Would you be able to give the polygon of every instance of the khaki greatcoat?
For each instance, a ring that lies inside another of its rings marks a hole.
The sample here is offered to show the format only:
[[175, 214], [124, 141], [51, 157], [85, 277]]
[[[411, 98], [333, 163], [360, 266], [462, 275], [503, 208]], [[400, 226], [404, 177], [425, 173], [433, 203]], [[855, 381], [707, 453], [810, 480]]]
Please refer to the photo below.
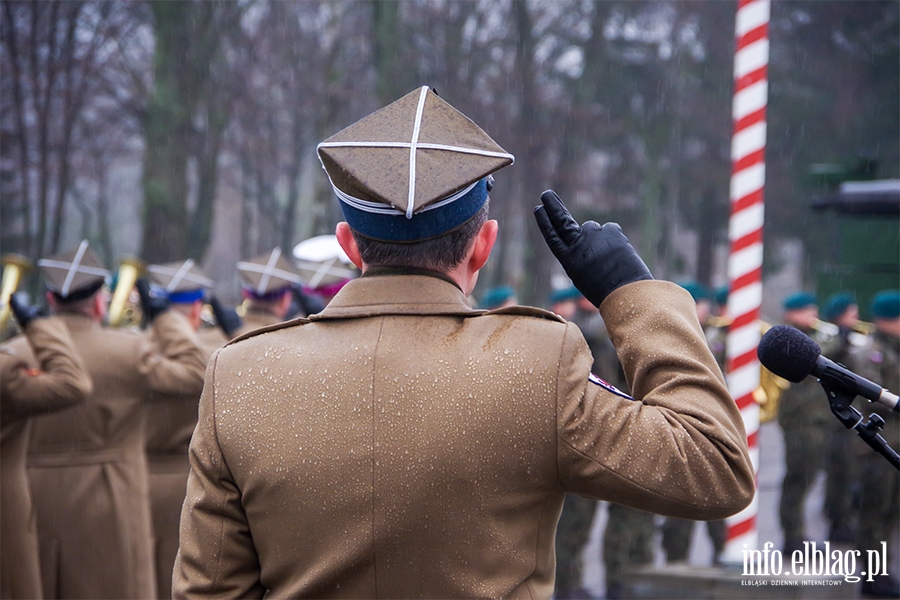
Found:
[[[197, 420], [199, 393], [171, 396], [162, 394], [154, 395], [153, 401], [145, 405], [146, 447], [148, 460], [151, 509], [155, 547], [154, 551], [157, 597], [170, 598], [173, 567], [178, 548], [179, 520], [189, 471], [188, 448]], [[197, 332], [200, 347], [207, 359], [228, 341], [219, 328], [209, 327]]]
[[578, 328], [540, 309], [515, 307], [488, 312], [473, 310], [458, 287], [434, 276], [364, 276], [347, 284], [320, 314], [262, 330], [220, 349], [209, 365], [190, 455], [192, 468], [181, 525], [181, 543], [173, 580], [174, 597], [388, 597], [550, 597], [554, 589], [554, 533], [566, 491], [694, 520], [722, 518], [745, 508], [754, 494], [754, 478], [740, 415], [701, 333], [690, 295], [674, 284], [658, 281], [631, 283], [612, 293], [600, 307], [637, 400], [624, 397], [589, 379], [592, 357]]
[[206, 361], [186, 317], [169, 310], [154, 319], [152, 336], [133, 331], [105, 328], [85, 315], [61, 313], [94, 384], [94, 392], [85, 403], [34, 419], [28, 458], [28, 467], [37, 518], [44, 594], [52, 598], [149, 598], [155, 595], [152, 554], [152, 538], [142, 405], [156, 393], [199, 393]]
[[33, 319], [24, 332], [41, 370], [31, 369], [28, 360], [7, 343], [0, 348], [0, 493], [0, 598], [42, 598], [37, 532], [26, 468], [26, 455], [31, 426], [30, 416], [63, 409], [83, 400], [93, 392], [92, 382], [76, 351], [66, 326], [61, 320], [52, 317]]

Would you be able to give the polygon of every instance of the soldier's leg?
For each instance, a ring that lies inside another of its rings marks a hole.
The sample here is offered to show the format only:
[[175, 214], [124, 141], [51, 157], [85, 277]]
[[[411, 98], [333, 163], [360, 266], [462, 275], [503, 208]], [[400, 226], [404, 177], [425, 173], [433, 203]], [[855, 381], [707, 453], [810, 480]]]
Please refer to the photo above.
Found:
[[882, 456], [872, 451], [860, 460], [862, 488], [857, 546], [864, 566], [869, 567], [866, 563], [869, 551], [875, 551], [881, 555], [882, 541], [887, 543], [887, 565], [880, 570], [870, 583], [867, 576], [863, 578], [862, 592], [865, 597], [877, 597], [896, 598], [900, 597], [900, 587], [897, 580], [897, 575], [900, 571], [900, 564], [896, 550], [893, 546], [894, 539], [900, 518], [900, 473]]
[[603, 542], [604, 562], [606, 573], [607, 599], [622, 598], [623, 574], [627, 568], [652, 563], [653, 515], [647, 512], [610, 503], [608, 517]]
[[582, 574], [582, 551], [590, 536], [590, 531], [597, 505], [596, 501], [567, 493], [557, 529], [556, 544], [557, 567], [556, 572], [556, 590], [555, 597], [560, 598], [567, 597], [569, 592], [580, 590]]
[[825, 427], [807, 423], [805, 426], [793, 427], [784, 430], [785, 448], [785, 463], [786, 467], [779, 507], [779, 516], [784, 535], [783, 551], [786, 556], [794, 550], [801, 549], [804, 538], [803, 506], [806, 494], [812, 484], [821, 464], [823, 447], [826, 437], [823, 431]]
[[854, 484], [853, 453], [854, 435], [835, 419], [834, 423], [831, 427], [828, 456], [826, 468], [827, 478], [826, 482], [825, 511], [830, 525], [829, 540], [835, 542], [851, 543], [854, 539], [857, 519], [852, 506]]
[[662, 546], [665, 552], [667, 563], [686, 561], [688, 557], [692, 532], [695, 521], [668, 517], [665, 520], [662, 526]]
[[633, 533], [629, 555], [628, 567], [637, 567], [652, 564], [653, 558], [654, 514], [634, 509], [631, 509], [632, 513], [630, 517], [631, 526]]
[[724, 550], [727, 537], [727, 525], [725, 520], [706, 521], [707, 532], [713, 545], [713, 564], [719, 564], [721, 560], [721, 556]]

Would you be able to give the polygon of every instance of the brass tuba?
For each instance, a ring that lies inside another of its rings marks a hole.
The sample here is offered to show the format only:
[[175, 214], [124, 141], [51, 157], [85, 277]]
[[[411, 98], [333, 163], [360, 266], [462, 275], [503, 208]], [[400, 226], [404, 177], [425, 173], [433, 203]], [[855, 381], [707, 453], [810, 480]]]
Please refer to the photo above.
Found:
[[33, 267], [31, 261], [27, 258], [21, 255], [11, 253], [3, 254], [1, 261], [3, 266], [2, 279], [2, 287], [0, 287], [0, 331], [6, 332], [8, 319], [11, 313], [9, 302], [11, 296], [17, 289], [22, 277], [30, 271]]
[[121, 259], [117, 279], [116, 288], [109, 306], [108, 315], [108, 325], [116, 327], [125, 326], [135, 321], [133, 307], [127, 305], [129, 298], [137, 280], [143, 272], [146, 266], [143, 260], [135, 256], [127, 255]]

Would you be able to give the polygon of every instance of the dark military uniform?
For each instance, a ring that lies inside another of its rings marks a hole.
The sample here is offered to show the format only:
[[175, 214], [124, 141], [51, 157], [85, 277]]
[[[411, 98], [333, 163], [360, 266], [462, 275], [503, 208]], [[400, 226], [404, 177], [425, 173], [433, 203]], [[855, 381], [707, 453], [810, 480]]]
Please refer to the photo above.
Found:
[[30, 416], [66, 408], [84, 400], [93, 392], [92, 382], [74, 346], [70, 334], [61, 320], [51, 317], [33, 319], [25, 329], [25, 334], [41, 369], [30, 369], [27, 359], [8, 344], [0, 346], [0, 417], [2, 424], [0, 431], [0, 546], [0, 598], [43, 598], [35, 517], [26, 469], [26, 455], [31, 426]]
[[[900, 477], [897, 470], [879, 453], [865, 446], [857, 464], [861, 486], [859, 528], [855, 545], [865, 557], [867, 551], [881, 551], [883, 541], [888, 543], [888, 565], [885, 570], [893, 581], [893, 586], [896, 591], [896, 578], [900, 570], [897, 550], [892, 543], [897, 539], [900, 516]], [[876, 331], [869, 345], [858, 352], [854, 364], [858, 374], [896, 393], [900, 388], [900, 338], [883, 331]], [[877, 403], [872, 403], [862, 410], [880, 414], [886, 422], [881, 435], [895, 451], [900, 451], [900, 415]], [[898, 597], [887, 595], [881, 597]]]
[[[855, 433], [848, 431], [837, 418], [832, 418], [830, 426], [831, 431], [828, 446], [828, 457], [826, 467], [826, 483], [824, 509], [830, 525], [828, 536], [831, 541], [841, 543], [853, 543], [858, 522], [859, 480], [856, 462], [860, 449]], [[855, 361], [854, 354], [869, 344], [868, 337], [860, 333], [842, 328], [839, 332], [837, 340], [827, 358], [837, 363], [845, 365], [853, 365]]]
[[[778, 408], [778, 421], [783, 431], [785, 446], [785, 470], [779, 506], [779, 516], [784, 535], [784, 553], [801, 548], [805, 535], [803, 508], [806, 495], [819, 471], [824, 468], [834, 420], [826, 394], [819, 382], [813, 377], [808, 377], [799, 383], [792, 383], [782, 394]], [[832, 326], [826, 330], [807, 330], [803, 332], [816, 341], [825, 356], [829, 354], [837, 340], [836, 327]]]

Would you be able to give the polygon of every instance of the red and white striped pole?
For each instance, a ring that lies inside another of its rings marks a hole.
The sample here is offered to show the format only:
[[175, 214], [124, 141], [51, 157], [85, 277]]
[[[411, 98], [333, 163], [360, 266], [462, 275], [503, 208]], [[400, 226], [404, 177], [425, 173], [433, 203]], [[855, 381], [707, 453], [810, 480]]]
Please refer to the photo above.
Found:
[[[759, 407], [752, 394], [759, 385], [760, 365], [756, 354], [761, 334], [759, 318], [762, 298], [762, 267], [763, 253], [762, 232], [764, 217], [763, 191], [765, 180], [764, 152], [766, 139], [767, 69], [769, 54], [768, 26], [770, 15], [770, 0], [738, 0], [734, 70], [735, 88], [733, 102], [732, 174], [730, 187], [731, 215], [729, 226], [730, 253], [728, 263], [729, 294], [728, 299], [728, 313], [733, 319], [727, 338], [726, 377], [730, 392], [742, 413], [755, 474], [759, 467], [758, 433], [759, 427]], [[757, 522], [758, 502], [756, 497], [748, 508], [728, 519], [727, 539], [722, 559], [726, 562], [742, 563], [744, 550], [755, 550], [757, 546]]]

